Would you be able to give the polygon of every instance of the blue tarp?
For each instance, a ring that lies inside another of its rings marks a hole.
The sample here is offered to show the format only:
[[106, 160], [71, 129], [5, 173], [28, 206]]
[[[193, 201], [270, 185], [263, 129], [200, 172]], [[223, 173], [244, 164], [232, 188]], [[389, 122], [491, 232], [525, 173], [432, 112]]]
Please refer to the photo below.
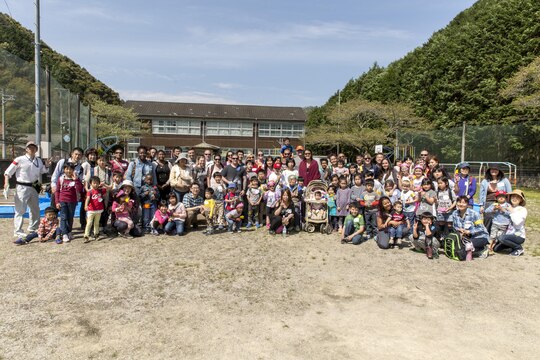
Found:
[[[14, 216], [15, 210], [13, 205], [0, 205], [0, 218], [13, 218]], [[40, 212], [40, 216], [44, 218], [44, 210], [50, 206], [50, 198], [46, 195], [42, 195], [39, 199]], [[79, 217], [80, 211], [80, 202], [76, 209], [75, 214], [76, 217]], [[28, 219], [28, 208], [24, 217]]]

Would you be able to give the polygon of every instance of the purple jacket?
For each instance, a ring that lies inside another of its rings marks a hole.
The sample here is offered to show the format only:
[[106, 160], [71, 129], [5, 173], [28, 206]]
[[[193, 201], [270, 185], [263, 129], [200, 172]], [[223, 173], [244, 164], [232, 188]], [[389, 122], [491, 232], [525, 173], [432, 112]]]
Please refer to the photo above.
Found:
[[469, 176], [464, 178], [459, 174], [456, 179], [457, 192], [457, 196], [467, 195], [470, 196], [469, 205], [473, 205], [474, 203], [473, 197], [475, 196], [477, 185], [476, 178]]

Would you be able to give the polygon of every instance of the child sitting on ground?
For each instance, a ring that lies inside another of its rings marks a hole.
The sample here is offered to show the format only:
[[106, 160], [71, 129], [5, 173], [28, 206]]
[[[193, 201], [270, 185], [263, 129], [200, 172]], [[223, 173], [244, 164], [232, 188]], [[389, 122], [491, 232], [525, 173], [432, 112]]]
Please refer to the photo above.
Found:
[[438, 258], [438, 254], [439, 242], [435, 235], [434, 216], [429, 212], [425, 212], [419, 215], [419, 220], [414, 223], [413, 230], [413, 236], [412, 243], [416, 251], [425, 252], [429, 259]]
[[[129, 236], [130, 231], [135, 227], [130, 214], [134, 204], [134, 200], [130, 199], [130, 196], [124, 190], [120, 190], [117, 194], [112, 206], [112, 211], [115, 215], [115, 221], [115, 227], [125, 228], [126, 229], [118, 233], [122, 236], [125, 237]], [[116, 224], [117, 223], [123, 223], [124, 225], [120, 224]]]
[[17, 245], [23, 245], [27, 244], [37, 237], [39, 242], [45, 242], [54, 238], [57, 234], [59, 222], [57, 215], [57, 210], [52, 207], [47, 207], [45, 210], [45, 217], [41, 219], [38, 230], [29, 234], [24, 237], [19, 237], [14, 243]]
[[491, 229], [489, 243], [489, 252], [493, 253], [493, 249], [496, 243], [499, 236], [505, 235], [511, 222], [510, 214], [509, 209], [511, 206], [507, 201], [507, 195], [505, 191], [498, 190], [495, 195], [497, 201], [490, 205], [485, 211], [485, 213], [494, 213]]
[[166, 201], [161, 201], [151, 220], [151, 227], [152, 227], [151, 231], [152, 235], [157, 235], [161, 234], [165, 232], [165, 227], [169, 221], [170, 214], [168, 210], [168, 206]]
[[242, 215], [244, 207], [243, 203], [238, 203], [234, 209], [228, 212], [225, 216], [225, 218], [228, 224], [228, 232], [233, 232], [235, 231], [239, 233], [242, 232], [240, 228], [243, 216]]
[[187, 215], [186, 209], [183, 203], [178, 201], [177, 195], [173, 192], [169, 194], [169, 203], [168, 210], [170, 215], [169, 218], [169, 222], [165, 226], [165, 232], [169, 235], [175, 235], [184, 236], [184, 226]]
[[356, 245], [360, 244], [364, 240], [362, 235], [365, 229], [363, 216], [359, 212], [359, 206], [357, 202], [353, 202], [349, 204], [349, 215], [345, 216], [344, 225], [341, 232], [341, 244], [350, 243]]
[[406, 228], [410, 228], [409, 220], [405, 216], [403, 212], [403, 204], [398, 199], [393, 206], [393, 210], [392, 210], [391, 215], [387, 220], [387, 224], [391, 221], [396, 222], [396, 225], [391, 226], [388, 228], [390, 237], [389, 244], [392, 249], [396, 244], [400, 249], [402, 245], [402, 240]]

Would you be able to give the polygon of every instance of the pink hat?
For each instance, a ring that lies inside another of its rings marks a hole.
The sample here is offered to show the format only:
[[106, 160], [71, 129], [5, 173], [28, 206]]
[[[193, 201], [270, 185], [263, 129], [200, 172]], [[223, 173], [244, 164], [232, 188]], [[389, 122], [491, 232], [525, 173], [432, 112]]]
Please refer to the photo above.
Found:
[[424, 167], [422, 165], [418, 164], [414, 166], [414, 170], [419, 169], [423, 171], [424, 169]]
[[239, 208], [243, 208], [244, 206], [245, 205], [241, 202], [236, 205], [237, 210]]
[[275, 163], [273, 166], [274, 169], [281, 169], [282, 165], [279, 163]]

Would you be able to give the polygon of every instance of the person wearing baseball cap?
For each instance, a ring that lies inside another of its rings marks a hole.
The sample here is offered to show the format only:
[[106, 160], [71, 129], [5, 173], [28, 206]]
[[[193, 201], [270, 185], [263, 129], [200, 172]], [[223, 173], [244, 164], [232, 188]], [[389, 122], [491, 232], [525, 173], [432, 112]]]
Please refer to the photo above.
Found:
[[25, 155], [15, 158], [4, 173], [4, 196], [7, 197], [9, 190], [9, 181], [14, 175], [16, 180], [15, 196], [14, 200], [15, 204], [14, 225], [14, 236], [18, 238], [26, 236], [23, 230], [23, 217], [28, 207], [30, 210], [28, 231], [29, 233], [37, 231], [40, 219], [39, 196], [40, 181], [42, 174], [48, 173], [48, 166], [49, 162], [44, 163], [42, 159], [37, 156], [38, 146], [34, 141], [27, 141], [25, 149]]
[[487, 216], [489, 216], [490, 220], [490, 230], [488, 230], [490, 235], [489, 242], [489, 252], [493, 253], [494, 246], [498, 237], [505, 234], [511, 222], [510, 215], [508, 209], [511, 205], [507, 202], [508, 196], [504, 190], [498, 190], [495, 194], [496, 201], [486, 208], [484, 214], [484, 224]]
[[526, 237], [525, 224], [528, 213], [526, 206], [525, 194], [520, 190], [516, 189], [508, 194], [508, 198], [511, 206], [502, 211], [508, 212], [510, 219], [510, 223], [505, 234], [498, 237], [497, 243], [494, 247], [494, 252], [501, 252], [509, 249], [511, 251], [509, 255], [517, 257], [524, 254], [523, 244]]

